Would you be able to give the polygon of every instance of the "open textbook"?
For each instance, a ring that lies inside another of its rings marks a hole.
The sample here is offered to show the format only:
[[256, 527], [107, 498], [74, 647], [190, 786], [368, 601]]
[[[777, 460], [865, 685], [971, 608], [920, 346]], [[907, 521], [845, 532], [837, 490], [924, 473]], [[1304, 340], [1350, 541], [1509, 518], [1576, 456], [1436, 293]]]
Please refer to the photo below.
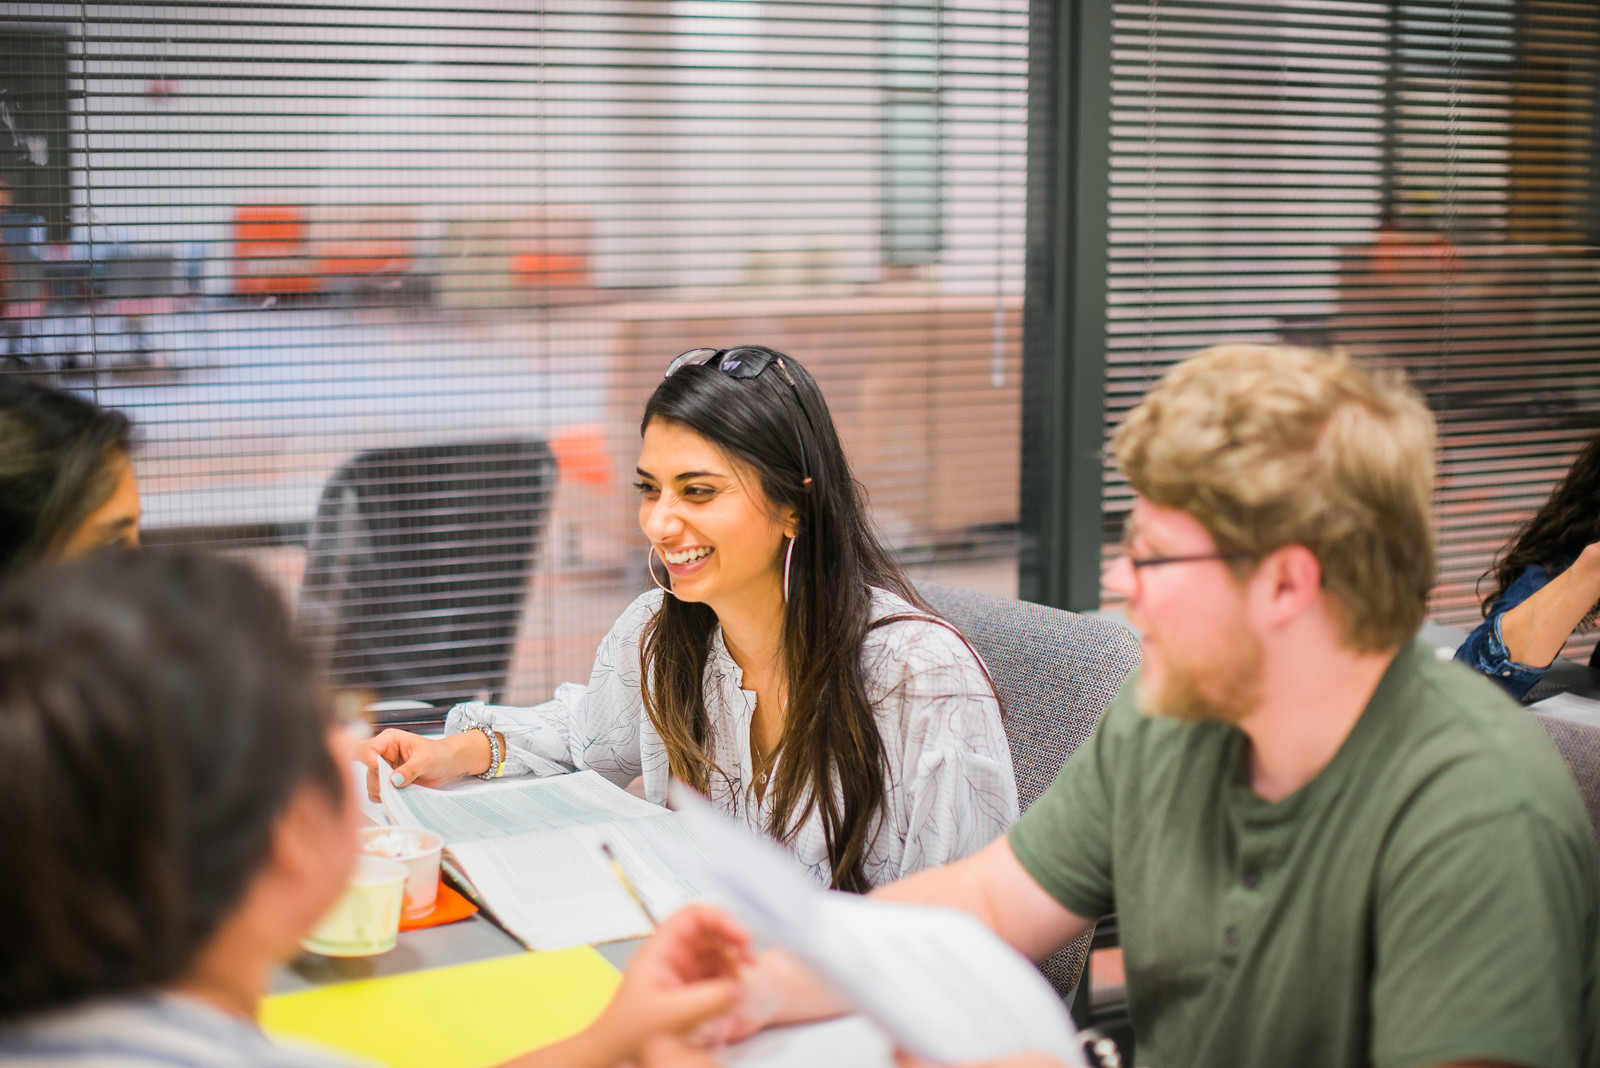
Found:
[[675, 784], [672, 801], [704, 847], [682, 854], [681, 863], [759, 936], [789, 950], [862, 1014], [880, 1025], [900, 1046], [937, 1063], [984, 1061], [1022, 1051], [1044, 1051], [1073, 1067], [1085, 1064], [1076, 1032], [1060, 998], [1034, 966], [970, 915], [957, 910], [888, 902], [817, 888], [793, 859], [774, 844], [733, 823], [696, 794]]
[[431, 829], [445, 840], [445, 865], [460, 877], [475, 900], [506, 930], [530, 949], [549, 950], [647, 935], [652, 925], [616, 877], [600, 846], [608, 844], [654, 916], [664, 916], [703, 891], [681, 872], [676, 858], [702, 852], [688, 824], [676, 814], [627, 793], [592, 771], [546, 778], [456, 783], [442, 789], [391, 786], [387, 765], [381, 766], [382, 809], [394, 824]]

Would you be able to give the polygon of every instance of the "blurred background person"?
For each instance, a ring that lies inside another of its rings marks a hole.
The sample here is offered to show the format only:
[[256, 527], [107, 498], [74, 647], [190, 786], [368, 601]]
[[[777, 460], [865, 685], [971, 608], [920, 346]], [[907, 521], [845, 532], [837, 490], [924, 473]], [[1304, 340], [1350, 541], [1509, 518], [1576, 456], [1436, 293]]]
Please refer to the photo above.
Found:
[[73, 394], [20, 378], [0, 376], [0, 578], [17, 572], [46, 559], [74, 557], [109, 545], [136, 546], [139, 542], [140, 501], [131, 459], [132, 426], [125, 414], [100, 407]]
[[[341, 1062], [274, 1044], [254, 1022], [271, 974], [341, 894], [356, 855], [358, 812], [347, 772], [352, 740], [332, 719], [332, 703], [277, 594], [243, 564], [202, 555], [109, 553], [27, 574], [0, 591], [0, 746], [11, 766], [0, 780], [0, 945], [0, 1062], [10, 1066], [72, 1065], [76, 1068], [177, 1065], [326, 1066]], [[740, 988], [731, 973], [745, 953], [743, 934], [709, 908], [686, 908], [637, 954], [610, 1006], [589, 1030], [512, 1063], [585, 1068], [625, 1062], [711, 1064], [673, 1036], [732, 1006]]]
[[[1484, 579], [1493, 579], [1493, 591], [1483, 599], [1484, 619], [1457, 650], [1455, 658], [1486, 675], [1520, 700], [1539, 682], [1576, 629], [1592, 625], [1600, 608], [1600, 435], [1586, 445], [1545, 504], [1515, 534]], [[1599, 646], [1589, 660], [1590, 668], [1600, 667]]]

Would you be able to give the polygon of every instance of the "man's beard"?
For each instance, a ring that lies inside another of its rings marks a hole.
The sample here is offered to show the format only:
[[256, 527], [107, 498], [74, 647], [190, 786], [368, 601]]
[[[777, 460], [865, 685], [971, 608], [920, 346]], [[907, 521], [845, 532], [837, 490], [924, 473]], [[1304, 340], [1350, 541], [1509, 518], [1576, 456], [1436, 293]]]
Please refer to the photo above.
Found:
[[1164, 716], [1186, 723], [1217, 722], [1237, 724], [1255, 707], [1259, 694], [1263, 658], [1260, 644], [1252, 637], [1244, 637], [1231, 649], [1228, 661], [1208, 663], [1203, 683], [1200, 674], [1173, 659], [1166, 661], [1166, 682], [1156, 691], [1142, 679], [1138, 689], [1139, 704], [1147, 713]]

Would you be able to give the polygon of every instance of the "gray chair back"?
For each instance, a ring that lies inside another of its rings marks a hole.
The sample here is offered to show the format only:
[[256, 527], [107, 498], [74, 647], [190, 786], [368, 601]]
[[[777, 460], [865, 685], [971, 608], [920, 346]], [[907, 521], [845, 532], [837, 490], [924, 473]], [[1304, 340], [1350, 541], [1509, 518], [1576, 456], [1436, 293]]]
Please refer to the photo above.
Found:
[[322, 646], [335, 685], [367, 690], [382, 700], [406, 699], [446, 705], [486, 692], [494, 699], [503, 693], [527, 586], [543, 536], [557, 471], [551, 449], [541, 440], [511, 439], [380, 449], [360, 453], [341, 466], [325, 487], [308, 539], [308, 559], [300, 597], [302, 622]]
[[[1024, 811], [1049, 787], [1067, 758], [1090, 734], [1107, 704], [1140, 659], [1138, 642], [1127, 628], [1110, 620], [936, 584], [920, 584], [919, 589], [935, 610], [961, 630], [987, 665], [1002, 704], [1021, 806]], [[1090, 937], [1088, 933], [1039, 966], [1063, 997], [1070, 997], [1086, 961]]]
[[1531, 710], [1536, 720], [1547, 732], [1572, 771], [1589, 816], [1592, 830], [1600, 848], [1600, 724], [1555, 713], [1547, 714]]

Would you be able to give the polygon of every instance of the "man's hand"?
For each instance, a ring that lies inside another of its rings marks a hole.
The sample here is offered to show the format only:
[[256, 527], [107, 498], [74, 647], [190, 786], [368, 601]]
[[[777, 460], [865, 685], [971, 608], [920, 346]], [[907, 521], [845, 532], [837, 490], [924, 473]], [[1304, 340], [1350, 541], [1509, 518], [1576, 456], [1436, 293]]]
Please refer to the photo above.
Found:
[[491, 755], [489, 743], [481, 731], [472, 730], [440, 739], [426, 739], [406, 731], [390, 728], [364, 743], [356, 750], [356, 757], [368, 768], [367, 787], [370, 801], [380, 802], [378, 757], [382, 757], [394, 770], [396, 787], [416, 782], [424, 786], [438, 786], [463, 776], [487, 771]]

